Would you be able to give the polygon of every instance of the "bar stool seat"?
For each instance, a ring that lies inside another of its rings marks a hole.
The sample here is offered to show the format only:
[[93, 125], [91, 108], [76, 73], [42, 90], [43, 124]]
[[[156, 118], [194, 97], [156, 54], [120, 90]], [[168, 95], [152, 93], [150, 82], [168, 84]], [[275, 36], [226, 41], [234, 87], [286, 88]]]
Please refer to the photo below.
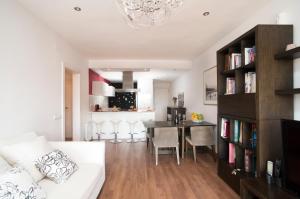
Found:
[[118, 121], [111, 121], [113, 128], [113, 133], [111, 134], [114, 134], [114, 139], [112, 140], [110, 140], [110, 142], [115, 144], [120, 143], [123, 141], [119, 139], [118, 138], [119, 130], [119, 126], [121, 122], [121, 120], [116, 120]]

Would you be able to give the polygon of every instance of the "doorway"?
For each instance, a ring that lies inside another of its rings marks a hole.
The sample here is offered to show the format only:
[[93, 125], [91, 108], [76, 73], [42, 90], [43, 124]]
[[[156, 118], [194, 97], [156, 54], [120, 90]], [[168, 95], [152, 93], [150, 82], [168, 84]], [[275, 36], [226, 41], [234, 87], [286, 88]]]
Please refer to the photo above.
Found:
[[65, 68], [65, 86], [64, 84], [65, 90], [65, 97], [64, 95], [65, 101], [65, 126], [65, 140], [68, 141], [72, 141], [73, 139], [73, 71], [67, 68]]
[[166, 81], [162, 81], [156, 80], [154, 82], [154, 100], [155, 116], [155, 120], [162, 121], [166, 121], [167, 119], [167, 108], [169, 104], [170, 98], [170, 87], [171, 83]]

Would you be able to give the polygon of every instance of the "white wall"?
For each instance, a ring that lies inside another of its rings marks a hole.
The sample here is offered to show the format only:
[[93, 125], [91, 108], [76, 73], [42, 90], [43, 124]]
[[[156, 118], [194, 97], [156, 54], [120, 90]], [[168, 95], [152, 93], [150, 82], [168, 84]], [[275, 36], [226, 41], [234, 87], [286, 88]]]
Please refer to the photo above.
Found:
[[0, 136], [8, 135], [30, 131], [36, 131], [41, 134], [52, 140], [60, 140], [62, 125], [61, 120], [54, 120], [53, 116], [61, 116], [62, 108], [62, 62], [66, 63], [70, 68], [80, 74], [81, 94], [80, 104], [81, 114], [81, 122], [85, 121], [88, 109], [88, 62], [77, 52], [55, 33], [50, 30], [45, 24], [34, 17], [14, 0], [2, 0], [0, 3], [0, 23], [1, 29], [0, 44], [0, 89], [1, 93], [0, 100]]
[[[204, 114], [205, 120], [216, 123], [217, 121], [217, 106], [209, 105], [203, 105], [203, 71], [211, 67], [216, 66], [216, 51], [253, 27], [258, 24], [275, 24], [277, 13], [286, 12], [288, 17], [287, 22], [294, 25], [294, 42], [300, 47], [300, 11], [299, 13], [300, 4], [300, 0], [289, 0], [285, 1], [279, 0], [273, 0], [264, 7], [259, 10], [250, 18], [230, 33], [219, 40], [197, 58], [193, 62], [192, 71], [187, 72], [172, 83], [172, 95], [176, 95], [180, 92], [185, 92], [185, 103], [188, 111], [196, 111]], [[294, 87], [300, 87], [300, 59], [294, 61]], [[300, 120], [300, 96], [296, 94], [294, 103], [295, 105], [295, 119]]]
[[153, 109], [153, 79], [138, 79], [137, 82], [139, 91], [137, 94], [137, 105], [138, 109], [143, 110], [149, 109]]

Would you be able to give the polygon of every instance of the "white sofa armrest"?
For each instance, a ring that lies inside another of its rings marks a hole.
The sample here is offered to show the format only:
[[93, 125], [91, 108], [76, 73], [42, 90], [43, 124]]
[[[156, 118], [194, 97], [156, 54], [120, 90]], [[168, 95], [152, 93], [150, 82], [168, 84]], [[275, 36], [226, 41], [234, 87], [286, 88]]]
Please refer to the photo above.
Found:
[[105, 144], [104, 140], [99, 142], [49, 142], [52, 146], [53, 148], [58, 149], [62, 151], [68, 155], [74, 162], [81, 163], [93, 163], [98, 164], [105, 167]]

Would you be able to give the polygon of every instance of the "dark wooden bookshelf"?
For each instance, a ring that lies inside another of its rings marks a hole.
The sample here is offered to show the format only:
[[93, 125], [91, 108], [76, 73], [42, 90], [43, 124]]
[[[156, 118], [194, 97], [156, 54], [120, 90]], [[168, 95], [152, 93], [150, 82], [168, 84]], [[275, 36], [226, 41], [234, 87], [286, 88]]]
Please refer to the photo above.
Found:
[[275, 90], [275, 93], [278, 95], [289, 95], [300, 94], [300, 88], [295, 88], [297, 89], [293, 89], [279, 90]]
[[300, 47], [296, 47], [296, 48], [286, 51], [284, 51], [275, 55], [275, 59], [279, 60], [283, 59], [287, 59], [290, 60], [300, 58]]
[[[239, 194], [240, 190], [240, 180], [246, 178], [252, 178], [265, 176], [266, 160], [274, 160], [282, 155], [280, 119], [284, 118], [293, 119], [293, 97], [289, 95], [282, 97], [274, 93], [283, 88], [292, 88], [293, 84], [293, 73], [292, 60], [278, 61], [274, 59], [274, 54], [284, 51], [287, 44], [293, 43], [293, 25], [258, 25], [217, 51], [218, 101], [218, 175]], [[251, 144], [245, 143], [233, 142], [232, 137], [228, 138], [221, 137], [221, 128], [222, 118], [226, 119], [231, 122], [230, 131], [232, 131], [234, 120], [238, 120], [248, 125], [250, 130], [245, 133], [251, 133], [250, 127], [256, 126], [256, 145], [255, 149]], [[242, 60], [241, 67], [231, 70], [225, 70], [225, 67], [228, 63], [226, 57], [232, 53], [241, 53]], [[245, 74], [248, 72], [256, 72], [256, 93], [245, 93]], [[245, 172], [244, 163], [238, 160], [243, 160], [245, 150], [250, 150], [255, 164], [250, 173]], [[255, 62], [245, 65], [245, 48], [251, 48], [255, 46], [256, 49]], [[235, 78], [236, 93], [231, 95], [226, 95], [226, 77]], [[234, 144], [236, 150], [236, 164], [228, 164], [229, 150], [229, 143]], [[238, 166], [239, 172], [234, 172], [237, 168]]]

